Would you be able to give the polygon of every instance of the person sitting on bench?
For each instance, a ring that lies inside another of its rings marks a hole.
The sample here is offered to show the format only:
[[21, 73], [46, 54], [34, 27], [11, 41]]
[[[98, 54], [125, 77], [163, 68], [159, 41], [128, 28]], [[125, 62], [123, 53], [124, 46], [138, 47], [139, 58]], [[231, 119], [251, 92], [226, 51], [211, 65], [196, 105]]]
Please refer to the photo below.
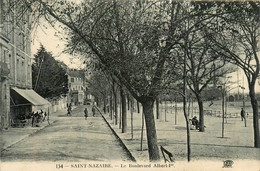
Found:
[[199, 122], [196, 116], [194, 116], [191, 120], [192, 125], [194, 125], [196, 129], [199, 129]]

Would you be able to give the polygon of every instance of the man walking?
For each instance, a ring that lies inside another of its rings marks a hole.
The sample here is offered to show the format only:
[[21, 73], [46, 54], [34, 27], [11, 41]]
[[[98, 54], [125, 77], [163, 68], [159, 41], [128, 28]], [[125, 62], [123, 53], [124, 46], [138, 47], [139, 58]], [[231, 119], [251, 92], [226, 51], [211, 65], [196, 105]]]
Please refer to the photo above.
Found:
[[242, 122], [244, 118], [245, 120], [245, 112], [243, 108], [241, 108], [241, 118]]
[[34, 126], [35, 122], [34, 124], [35, 120], [35, 115], [34, 110], [31, 114], [32, 120], [32, 127], [34, 127]]

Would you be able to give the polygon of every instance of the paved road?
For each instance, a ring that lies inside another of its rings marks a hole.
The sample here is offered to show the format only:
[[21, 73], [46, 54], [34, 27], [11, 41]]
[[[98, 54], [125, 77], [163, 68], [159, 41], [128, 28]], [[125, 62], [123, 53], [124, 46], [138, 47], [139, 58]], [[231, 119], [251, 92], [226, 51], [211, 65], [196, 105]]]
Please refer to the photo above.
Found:
[[129, 161], [129, 158], [112, 133], [102, 118], [103, 117], [92, 117], [91, 107], [87, 106], [90, 116], [86, 121], [84, 118], [84, 106], [80, 106], [72, 111], [72, 116], [67, 118], [66, 114], [59, 116], [56, 122], [49, 126], [41, 130], [37, 133], [25, 139], [2, 152], [1, 157], [2, 161], [66, 161], [68, 162], [73, 161], [103, 161], [107, 162], [112, 161]]

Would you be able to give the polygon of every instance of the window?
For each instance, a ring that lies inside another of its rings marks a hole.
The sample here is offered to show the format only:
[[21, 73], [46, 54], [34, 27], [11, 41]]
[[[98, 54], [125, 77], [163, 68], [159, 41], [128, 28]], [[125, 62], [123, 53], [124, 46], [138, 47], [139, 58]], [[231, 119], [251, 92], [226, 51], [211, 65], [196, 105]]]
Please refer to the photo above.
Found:
[[11, 54], [7, 55], [9, 56], [9, 59], [8, 64], [9, 62], [8, 66], [9, 68], [13, 68], [11, 67], [12, 63], [12, 58]]
[[[20, 68], [19, 63], [19, 59], [17, 59], [16, 69], [17, 73], [16, 77], [17, 75], [17, 80], [20, 81], [20, 71], [19, 73]], [[17, 57], [18, 57], [18, 56], [17, 55]]]
[[27, 79], [29, 80], [27, 80], [30, 86], [31, 82], [31, 68], [30, 64], [28, 64], [27, 73], [27, 77], [28, 75]]
[[74, 78], [71, 78], [71, 82], [74, 82]]
[[24, 61], [22, 61], [21, 64], [21, 72], [20, 70], [21, 74], [21, 79], [24, 83], [26, 80], [26, 74], [28, 73], [25, 73]]
[[18, 39], [17, 44], [18, 48], [23, 51], [25, 50], [25, 36], [23, 32], [20, 32], [18, 35]]

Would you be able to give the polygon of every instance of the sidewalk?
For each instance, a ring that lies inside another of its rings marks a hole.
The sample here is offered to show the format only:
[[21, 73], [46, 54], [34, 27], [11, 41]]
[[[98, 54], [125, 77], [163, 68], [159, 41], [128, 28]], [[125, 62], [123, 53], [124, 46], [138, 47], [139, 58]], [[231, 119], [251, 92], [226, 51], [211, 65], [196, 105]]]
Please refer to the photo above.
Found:
[[[260, 154], [259, 149], [253, 148], [253, 132], [252, 119], [249, 118], [247, 127], [246, 128], [239, 118], [230, 118], [225, 125], [224, 138], [221, 138], [221, 125], [222, 119], [217, 117], [205, 116], [205, 122], [206, 128], [205, 132], [199, 132], [196, 130], [190, 130], [191, 144], [191, 157], [193, 161], [205, 160], [218, 161], [223, 162], [221, 161], [229, 159], [236, 160], [260, 160]], [[187, 159], [186, 130], [184, 117], [182, 112], [177, 113], [177, 123], [175, 126], [175, 115], [168, 110], [166, 120], [164, 111], [160, 119], [155, 119], [157, 133], [158, 145], [161, 145], [173, 154], [175, 161], [186, 161]], [[135, 112], [133, 115], [133, 140], [131, 137], [131, 126], [130, 111], [127, 111], [127, 133], [121, 133], [121, 129], [119, 129], [119, 124], [117, 125], [110, 119], [109, 114], [104, 114], [105, 118], [137, 161], [138, 162], [149, 162], [147, 142], [145, 124], [144, 126], [142, 152], [141, 149], [141, 115]], [[161, 159], [163, 162], [163, 157], [160, 150]]]
[[[48, 123], [46, 120], [40, 124], [40, 127], [31, 127], [31, 125], [28, 126], [23, 128], [15, 128], [9, 127], [8, 130], [4, 130], [0, 131], [0, 146], [1, 152], [8, 149], [8, 148], [26, 138], [41, 130], [50, 125]], [[66, 109], [62, 109], [50, 114], [49, 122], [51, 124], [57, 120], [58, 118], [57, 116], [62, 114], [66, 114]]]

